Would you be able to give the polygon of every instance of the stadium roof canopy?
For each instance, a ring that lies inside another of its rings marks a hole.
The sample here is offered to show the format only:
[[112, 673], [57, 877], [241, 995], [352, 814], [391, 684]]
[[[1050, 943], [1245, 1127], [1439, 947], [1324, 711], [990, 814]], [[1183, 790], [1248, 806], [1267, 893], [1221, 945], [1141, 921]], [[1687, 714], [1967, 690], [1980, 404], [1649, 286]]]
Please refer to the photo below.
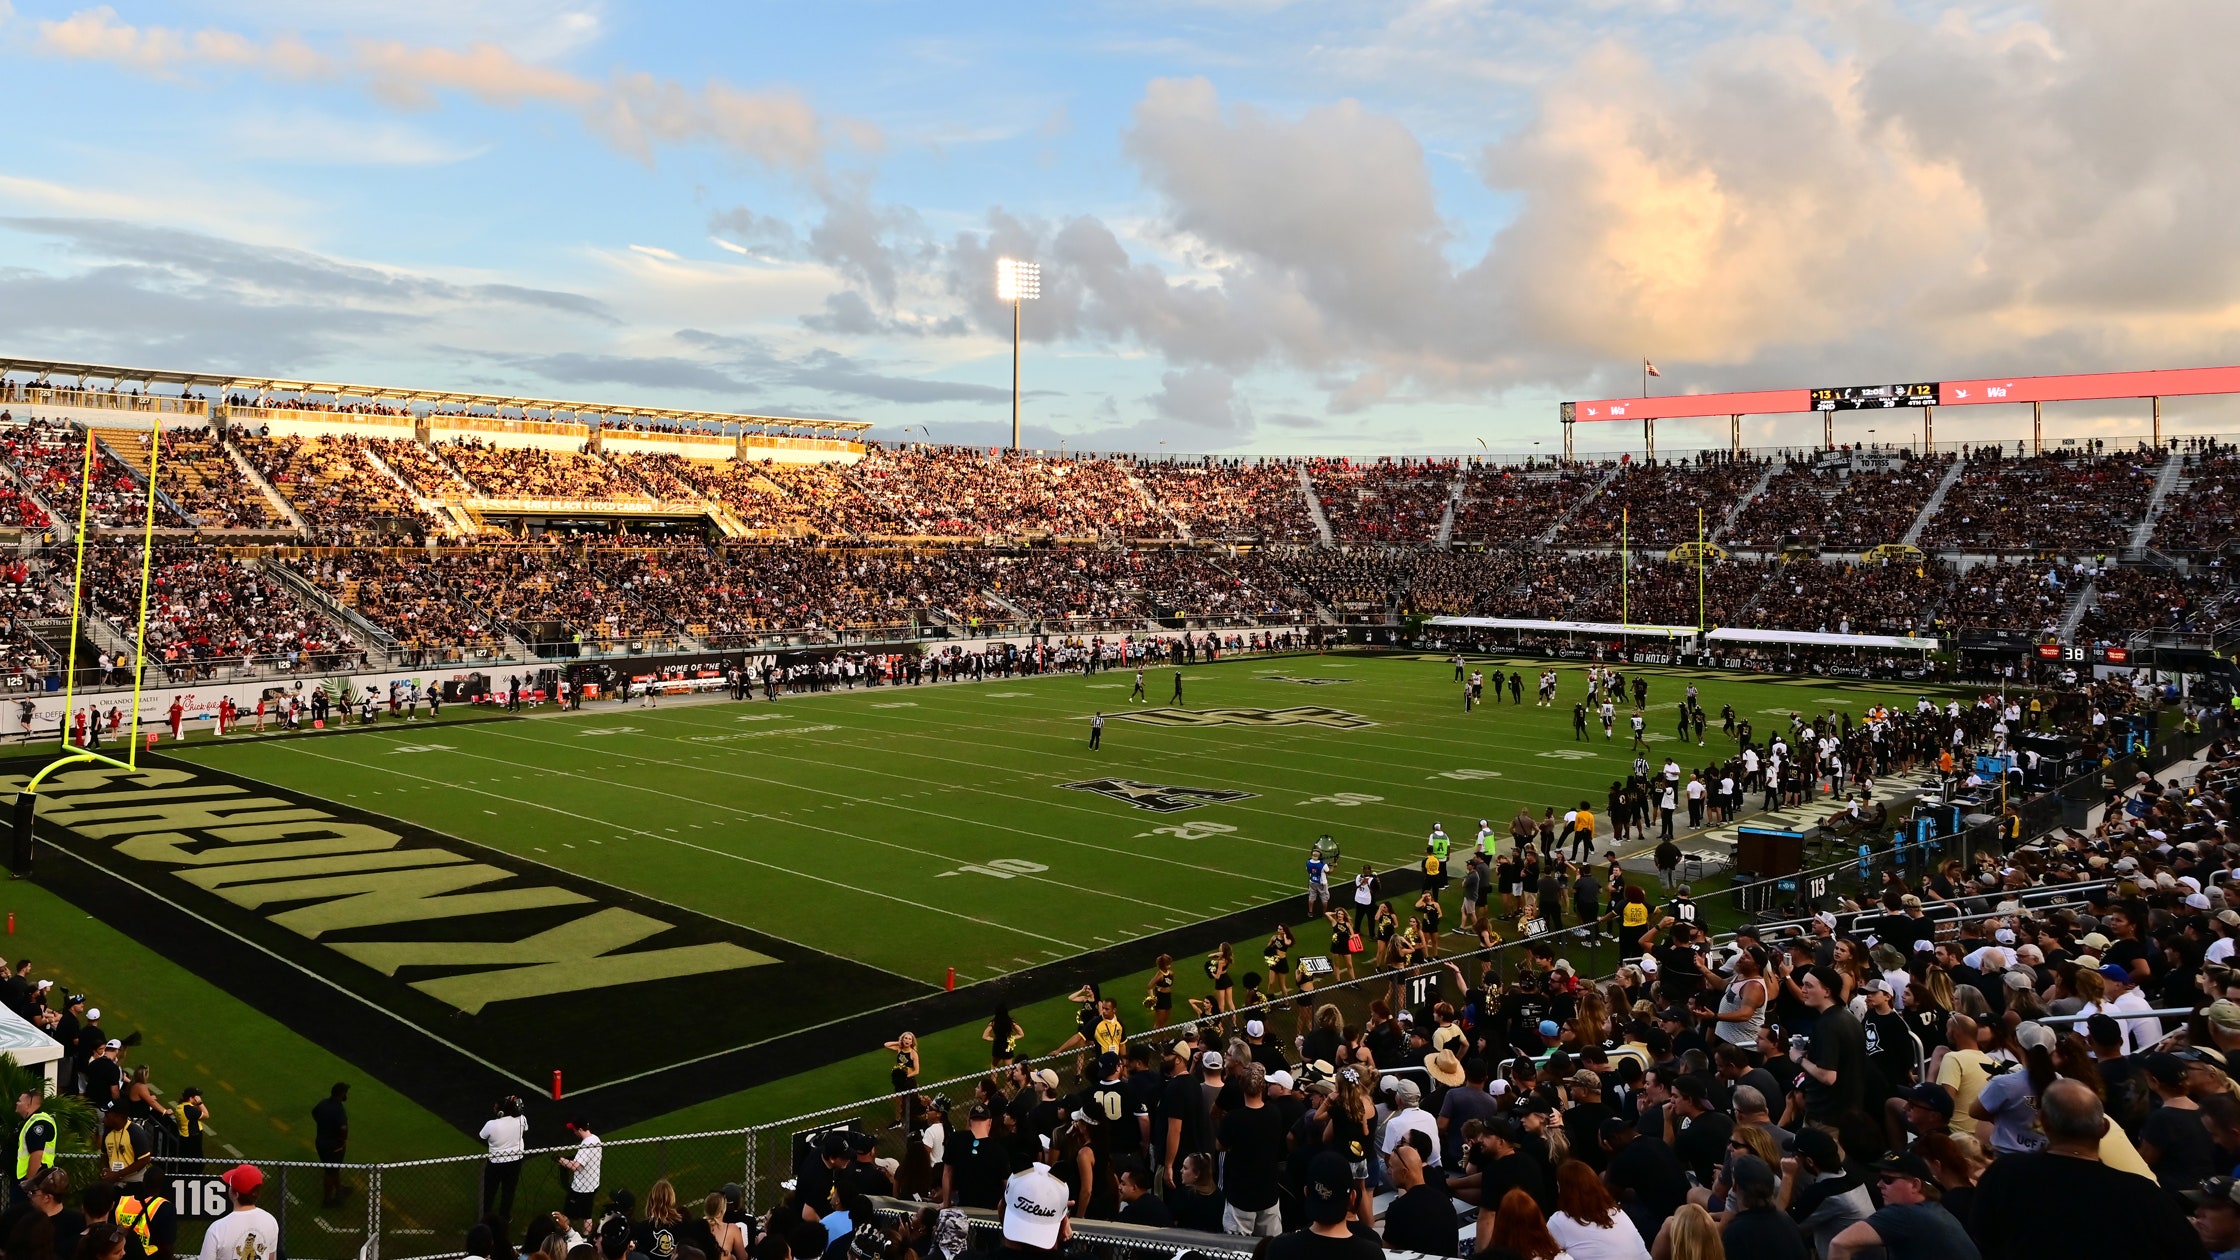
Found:
[[158, 385], [271, 395], [319, 396], [403, 404], [423, 403], [435, 408], [487, 408], [499, 411], [623, 419], [644, 418], [755, 432], [807, 431], [827, 435], [854, 434], [873, 427], [870, 422], [758, 415], [636, 405], [551, 399], [514, 395], [417, 389], [234, 374], [188, 372], [54, 360], [0, 357], [0, 378], [16, 373], [50, 384], [55, 377], [67, 377], [82, 385], [89, 381], [138, 386], [147, 393]]

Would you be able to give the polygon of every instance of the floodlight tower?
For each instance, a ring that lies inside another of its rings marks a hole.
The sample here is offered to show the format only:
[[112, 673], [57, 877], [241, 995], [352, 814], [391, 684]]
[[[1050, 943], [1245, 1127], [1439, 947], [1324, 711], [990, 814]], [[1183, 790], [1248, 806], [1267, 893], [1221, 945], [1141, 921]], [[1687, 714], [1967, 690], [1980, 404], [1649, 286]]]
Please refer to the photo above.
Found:
[[1021, 305], [1024, 300], [1039, 299], [1039, 264], [1007, 258], [997, 260], [996, 289], [998, 299], [1010, 302], [1013, 307], [1013, 373], [1011, 450], [1018, 450], [1021, 444], [1020, 421], [1020, 347]]

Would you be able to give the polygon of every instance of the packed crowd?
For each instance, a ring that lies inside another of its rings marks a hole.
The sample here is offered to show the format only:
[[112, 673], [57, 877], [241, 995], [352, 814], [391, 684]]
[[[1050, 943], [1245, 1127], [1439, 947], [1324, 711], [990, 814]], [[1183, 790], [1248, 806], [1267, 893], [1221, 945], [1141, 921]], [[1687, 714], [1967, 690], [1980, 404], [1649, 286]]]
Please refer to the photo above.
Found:
[[424, 497], [434, 499], [454, 499], [470, 488], [453, 466], [437, 458], [427, 447], [411, 439], [374, 437], [363, 439], [366, 450], [386, 468], [396, 474], [411, 490]]
[[1583, 505], [1560, 530], [1558, 541], [1567, 546], [1617, 546], [1625, 538], [1635, 547], [1668, 549], [1692, 541], [1716, 533], [1747, 491], [1767, 471], [1764, 460], [1705, 456], [1694, 462], [1672, 461], [1626, 465], [1597, 496]]
[[2235, 457], [2230, 446], [2217, 447], [2213, 442], [2205, 449], [2185, 452], [2182, 456], [2187, 462], [2183, 492], [2176, 496], [2157, 521], [2151, 544], [2168, 551], [2217, 550], [2234, 537], [2240, 515], [2240, 457]]
[[2153, 450], [2100, 452], [2050, 453], [2033, 457], [2006, 454], [1994, 446], [1975, 450], [1920, 538], [1923, 549], [1986, 552], [2073, 550], [2084, 544], [2115, 551], [2128, 544], [2131, 528], [2144, 516], [2165, 454]]
[[[266, 529], [290, 527], [285, 515], [261, 490], [244, 477], [222, 441], [212, 433], [185, 427], [165, 430], [157, 460], [159, 488], [199, 526], [211, 529]], [[126, 462], [145, 468], [147, 434], [133, 430], [96, 430], [100, 437]]]
[[443, 443], [436, 451], [485, 497], [499, 499], [646, 501], [653, 497], [633, 479], [599, 455], [588, 451], [560, 451], [537, 448], [497, 447], [474, 437]]
[[[358, 660], [358, 647], [349, 634], [254, 562], [181, 545], [159, 545], [148, 573], [147, 640], [152, 664], [159, 654], [163, 668], [173, 683], [211, 678], [227, 663], [274, 659], [282, 668], [346, 666]], [[88, 550], [86, 588], [94, 610], [119, 638], [128, 642], [138, 638], [144, 550], [139, 545], [104, 544]]]
[[1456, 461], [1354, 463], [1343, 460], [1316, 460], [1309, 466], [1317, 496], [1336, 540], [1342, 543], [1419, 544], [1437, 540], [1461, 468]]
[[895, 535], [916, 532], [906, 519], [874, 500], [851, 468], [830, 464], [782, 464], [771, 461], [751, 462], [733, 461], [718, 466], [701, 478], [710, 493], [724, 502], [748, 528], [785, 534], [850, 535]]
[[370, 460], [367, 440], [352, 434], [303, 437], [235, 434], [230, 439], [323, 540], [345, 542], [390, 532], [425, 533], [429, 523], [417, 509], [404, 487]]
[[[0, 425], [0, 461], [51, 507], [67, 512], [74, 526], [86, 469], [88, 434], [75, 426], [35, 419], [21, 424]], [[91, 457], [91, 490], [85, 497], [89, 525], [97, 527], [137, 527], [146, 520], [146, 488], [102, 443], [96, 441]], [[177, 526], [184, 523], [159, 503], [157, 520], [160, 526]]]
[[1462, 497], [1457, 505], [1452, 537], [1458, 543], [1513, 544], [1537, 540], [1591, 493], [1604, 474], [1601, 469], [1554, 465], [1513, 467], [1474, 465], [1466, 470]]
[[1840, 456], [1790, 457], [1764, 490], [1744, 505], [1718, 539], [1725, 546], [1738, 549], [1772, 550], [1787, 545], [1839, 551], [1859, 551], [1901, 540], [1951, 465], [1950, 457], [1925, 459], [1902, 458], [1896, 467], [1870, 467], [1865, 453], [1854, 457], [1847, 452]]
[[1287, 463], [1210, 460], [1198, 463], [1144, 462], [1137, 465], [1135, 474], [1155, 501], [1195, 539], [1253, 539], [1265, 542], [1316, 542], [1319, 534], [1305, 511], [1297, 467]]
[[924, 532], [940, 535], [1043, 532], [1066, 538], [1157, 537], [1171, 534], [1171, 525], [1156, 509], [1125, 463], [1107, 459], [1044, 458], [1013, 452], [987, 454], [960, 448], [928, 449], [912, 448], [873, 448], [855, 470], [869, 493], [898, 517], [915, 521]]
[[2119, 641], [2135, 631], [2192, 628], [2217, 619], [2229, 597], [2222, 564], [2206, 561], [2187, 571], [2150, 565], [2102, 568], [2092, 579], [2093, 602], [2079, 622], [2078, 635], [2101, 641]]

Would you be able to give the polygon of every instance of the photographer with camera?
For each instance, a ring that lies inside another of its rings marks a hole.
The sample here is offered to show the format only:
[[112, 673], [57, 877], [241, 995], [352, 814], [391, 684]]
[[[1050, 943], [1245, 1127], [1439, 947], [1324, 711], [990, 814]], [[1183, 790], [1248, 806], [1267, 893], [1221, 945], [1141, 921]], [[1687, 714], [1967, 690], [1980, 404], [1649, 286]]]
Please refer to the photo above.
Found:
[[509, 1096], [494, 1103], [492, 1119], [483, 1126], [478, 1135], [487, 1145], [488, 1151], [482, 1186], [481, 1211], [485, 1218], [493, 1213], [493, 1203], [497, 1203], [496, 1216], [510, 1223], [526, 1146], [527, 1121], [524, 1117], [524, 1102], [517, 1096]]

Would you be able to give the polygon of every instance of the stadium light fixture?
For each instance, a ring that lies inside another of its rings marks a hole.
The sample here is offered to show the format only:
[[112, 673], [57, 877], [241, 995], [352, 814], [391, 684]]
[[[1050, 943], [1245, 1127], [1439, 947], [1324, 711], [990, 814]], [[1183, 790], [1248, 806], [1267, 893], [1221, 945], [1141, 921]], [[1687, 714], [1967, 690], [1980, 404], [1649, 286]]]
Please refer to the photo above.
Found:
[[1024, 300], [1039, 299], [1039, 264], [1005, 257], [997, 259], [996, 290], [999, 299], [1013, 305], [1013, 381], [1011, 450], [1020, 449], [1020, 350], [1021, 306]]

